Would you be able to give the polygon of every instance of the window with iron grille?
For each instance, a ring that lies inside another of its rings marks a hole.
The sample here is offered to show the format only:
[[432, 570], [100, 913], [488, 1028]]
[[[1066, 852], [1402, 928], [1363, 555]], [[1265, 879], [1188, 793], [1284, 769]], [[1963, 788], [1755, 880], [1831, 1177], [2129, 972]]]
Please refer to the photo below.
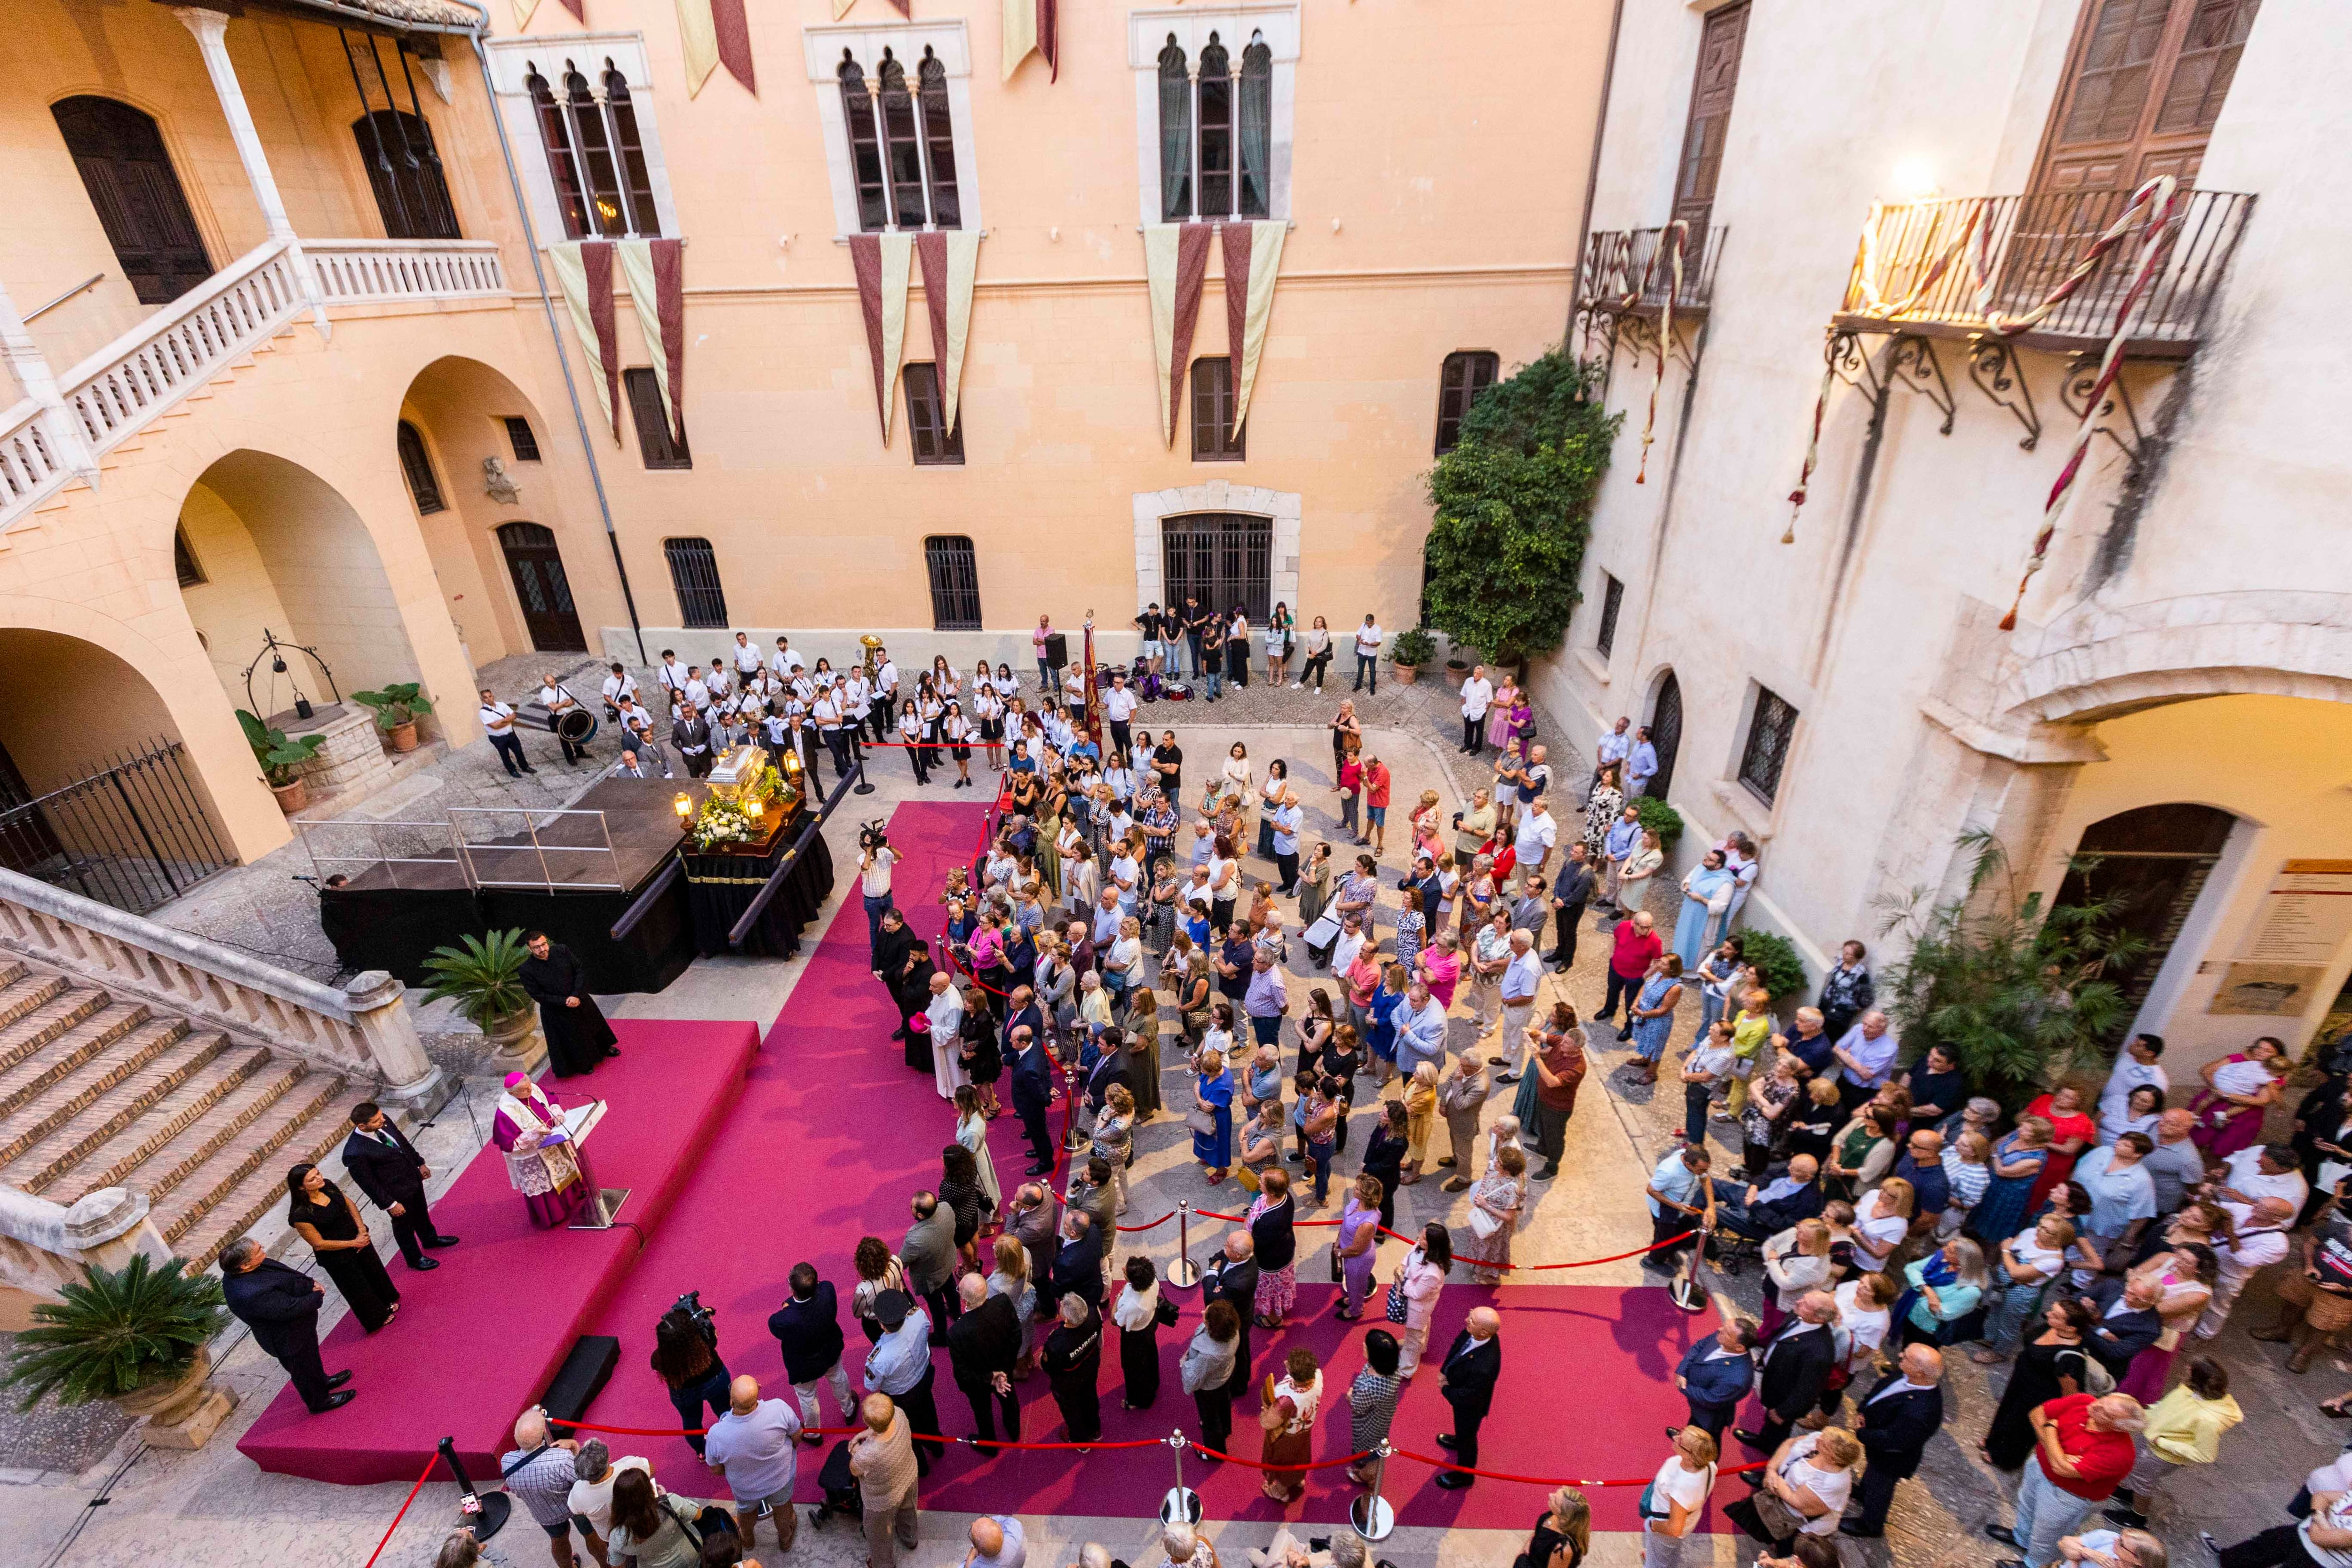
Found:
[[674, 538], [664, 541], [664, 548], [682, 617], [681, 624], [688, 627], [724, 627], [730, 623], [711, 542], [705, 538]]
[[1244, 461], [1245, 455], [1245, 430], [1233, 428], [1234, 389], [1232, 360], [1223, 357], [1196, 359], [1192, 370], [1192, 460], [1197, 461]]
[[446, 502], [439, 487], [421, 434], [413, 424], [404, 420], [398, 423], [396, 438], [399, 458], [417, 511], [421, 514], [431, 514], [446, 510]]
[[1605, 659], [1612, 655], [1623, 595], [1623, 584], [1604, 572], [1601, 612], [1594, 645], [1597, 652]]
[[173, 541], [173, 552], [178, 585], [183, 588], [204, 584], [207, 579], [193, 552], [183, 529], [175, 527]]
[[1769, 689], [1759, 687], [1754, 710], [1738, 768], [1738, 779], [1767, 805], [1773, 803], [1799, 713], [1790, 703]]
[[1495, 353], [1483, 351], [1459, 351], [1446, 356], [1442, 367], [1440, 397], [1436, 430], [1435, 453], [1442, 457], [1459, 445], [1461, 426], [1476, 396], [1498, 379], [1499, 359]]
[[1272, 204], [1273, 55], [1262, 34], [1255, 34], [1236, 60], [1218, 33], [1212, 30], [1194, 64], [1171, 31], [1157, 59], [1160, 205], [1162, 221], [1263, 218], [1270, 216]]
[[960, 418], [953, 429], [946, 426], [940, 384], [935, 363], [919, 362], [907, 364], [903, 371], [913, 461], [918, 465], [960, 465], [964, 461]]
[[1240, 605], [1255, 626], [1262, 626], [1271, 609], [1271, 520], [1230, 514], [1196, 514], [1163, 519], [1164, 603], [1181, 604], [1188, 597], [1197, 598], [1202, 605], [1225, 613]]
[[551, 84], [534, 61], [529, 64], [525, 85], [533, 105], [559, 209], [568, 237], [575, 239], [659, 237], [662, 224], [653, 198], [651, 176], [638, 123], [638, 110], [625, 76], [608, 57], [592, 89], [590, 77], [572, 58], [564, 60], [560, 82]]
[[983, 629], [973, 543], [968, 536], [928, 536], [923, 542], [936, 631], [975, 631]]
[[887, 47], [883, 49], [871, 78], [846, 47], [837, 70], [859, 226], [864, 232], [960, 228], [961, 207], [947, 69], [930, 45], [925, 45], [910, 87], [905, 66]]
[[537, 462], [541, 460], [541, 454], [528, 418], [523, 416], [503, 416], [503, 423], [514, 458], [519, 461]]
[[691, 454], [682, 430], [673, 433], [656, 372], [648, 366], [624, 370], [625, 388], [640, 446], [643, 466], [648, 469], [684, 469], [692, 468]]

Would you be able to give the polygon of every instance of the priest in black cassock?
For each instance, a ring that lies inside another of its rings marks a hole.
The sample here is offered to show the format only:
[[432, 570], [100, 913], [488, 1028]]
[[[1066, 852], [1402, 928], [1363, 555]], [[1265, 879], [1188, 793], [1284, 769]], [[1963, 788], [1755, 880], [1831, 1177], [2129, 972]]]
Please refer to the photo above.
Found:
[[553, 1073], [561, 1079], [590, 1072], [605, 1058], [618, 1055], [615, 1034], [588, 992], [583, 966], [569, 947], [553, 943], [542, 931], [527, 934], [528, 956], [519, 974], [524, 990], [537, 1002]]

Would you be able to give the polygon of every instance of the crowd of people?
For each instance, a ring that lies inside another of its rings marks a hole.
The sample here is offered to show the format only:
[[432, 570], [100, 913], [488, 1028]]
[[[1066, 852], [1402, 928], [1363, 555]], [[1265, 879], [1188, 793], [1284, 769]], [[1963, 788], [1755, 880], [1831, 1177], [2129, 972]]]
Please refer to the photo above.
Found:
[[[1344, 1399], [1353, 1453], [1383, 1442], [1405, 1385], [1431, 1359], [1453, 1417], [1441, 1489], [1469, 1488], [1502, 1363], [1503, 1316], [1482, 1305], [1440, 1354], [1427, 1342], [1444, 1283], [1506, 1279], [1538, 1184], [1557, 1179], [1580, 1085], [1601, 1052], [1622, 1049], [1628, 1083], [1679, 1082], [1684, 1126], [1645, 1184], [1654, 1270], [1684, 1267], [1687, 1250], [1766, 1277], [1759, 1319], [1728, 1318], [1674, 1370], [1688, 1410], [1641, 1503], [1646, 1564], [1674, 1568], [1734, 1443], [1751, 1456], [1729, 1517], [1784, 1567], [1829, 1568], [1832, 1536], [1873, 1538], [1947, 1419], [1947, 1357], [2010, 1368], [1980, 1457], [2015, 1482], [2015, 1524], [1990, 1531], [2026, 1567], [2167, 1568], [2147, 1513], [2172, 1474], [2212, 1460], [2240, 1415], [2223, 1366], [2200, 1352], [2258, 1271], [2284, 1263], [2277, 1316], [2254, 1337], [2288, 1341], [2294, 1372], [2352, 1322], [2352, 1234], [2332, 1191], [2352, 1164], [2352, 1079], [2332, 1077], [2301, 1106], [2293, 1143], [2262, 1142], [2290, 1063], [2274, 1038], [2213, 1064], [2177, 1106], [2156, 1036], [2136, 1037], [2097, 1093], [2062, 1084], [2010, 1114], [1939, 1045], [1907, 1059], [1856, 941], [1806, 998], [1766, 990], [1736, 928], [1760, 860], [1744, 834], [1707, 846], [1670, 903], [1655, 891], [1666, 858], [1641, 804], [1659, 768], [1648, 732], [1622, 719], [1571, 773], [1554, 769], [1522, 689], [1476, 668], [1460, 684], [1461, 753], [1496, 759], [1460, 810], [1425, 790], [1406, 813], [1402, 864], [1382, 865], [1393, 782], [1349, 700], [1329, 717], [1332, 836], [1314, 840], [1289, 758], [1188, 758], [1175, 731], [1137, 722], [1163, 680], [1189, 674], [1211, 701], [1263, 651], [1265, 678], [1321, 691], [1337, 644], [1319, 616], [1302, 632], [1280, 605], [1256, 645], [1246, 616], [1187, 605], [1144, 612], [1137, 666], [1089, 673], [1053, 659], [1041, 617], [1034, 693], [1003, 663], [960, 675], [942, 657], [908, 683], [887, 657], [843, 671], [737, 644], [710, 667], [663, 665], [673, 744], [688, 773], [754, 725], [844, 776], [895, 730], [917, 779], [980, 748], [1001, 812], [970, 871], [950, 882], [941, 938], [919, 937], [893, 899], [887, 842], [860, 856], [876, 974], [892, 994], [908, 1068], [930, 1077], [949, 1113], [938, 1181], [912, 1196], [902, 1238], [865, 1237], [834, 1279], [803, 1261], [774, 1318], [791, 1396], [730, 1373], [704, 1320], [666, 1317], [653, 1364], [730, 1487], [736, 1551], [767, 1516], [791, 1546], [793, 1455], [833, 1400], [876, 1568], [910, 1542], [917, 1481], [940, 1457], [937, 1348], [982, 1443], [1021, 1439], [1019, 1383], [1043, 1374], [1068, 1443], [1099, 1440], [1105, 1355], [1129, 1410], [1165, 1399], [1165, 1350], [1210, 1460], [1234, 1453], [1235, 1406], [1255, 1415], [1265, 1495], [1298, 1500], [1319, 1411]], [[519, 1427], [518, 1455], [573, 1478], [531, 1508], [564, 1564], [576, 1531], [599, 1561], [708, 1562], [720, 1521], [662, 1495], [640, 1461], [555, 1441]], [[1204, 1189], [1241, 1188], [1241, 1218], [1215, 1247], [1189, 1331], [1150, 1259], [1116, 1245], [1144, 1126], [1181, 1118]], [[1344, 1365], [1259, 1342], [1293, 1320], [1306, 1216], [1329, 1223], [1339, 1319], [1383, 1314]], [[2352, 1510], [2342, 1480], [2314, 1478], [2303, 1524], [2224, 1552], [2224, 1568], [2300, 1561], [2352, 1568]], [[1431, 1179], [1466, 1197], [1460, 1222], [1424, 1225], [1385, 1283], [1375, 1273], [1401, 1188]], [[1567, 1488], [1551, 1497], [1522, 1562], [1575, 1568], [1590, 1530], [1585, 1499]], [[1589, 1016], [1544, 980], [1596, 934], [1608, 944], [1602, 994]], [[627, 765], [669, 767], [625, 669], [604, 691], [639, 742]], [[998, 1180], [989, 1127], [1009, 1111], [1028, 1158], [1022, 1183]], [[1018, 1521], [982, 1520], [971, 1563], [1020, 1563]], [[1375, 687], [1383, 633], [1370, 616], [1349, 635], [1360, 690]], [[837, 1308], [841, 1289], [868, 1345], [855, 1396]], [[1214, 1563], [1213, 1548], [1186, 1531], [1171, 1561]], [[1265, 1562], [1306, 1556], [1286, 1532]]]

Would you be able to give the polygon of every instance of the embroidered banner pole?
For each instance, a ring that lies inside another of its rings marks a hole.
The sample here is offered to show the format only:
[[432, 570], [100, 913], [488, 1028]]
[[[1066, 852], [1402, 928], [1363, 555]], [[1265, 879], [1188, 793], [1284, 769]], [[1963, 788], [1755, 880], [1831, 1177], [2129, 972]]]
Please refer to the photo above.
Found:
[[885, 447], [888, 446], [903, 353], [907, 303], [915, 236], [893, 232], [850, 237], [849, 244], [874, 372], [877, 399]]
[[717, 66], [722, 64], [749, 90], [757, 93], [743, 0], [676, 0], [689, 98], [698, 96]]
[[1205, 273], [1211, 225], [1189, 223], [1149, 225], [1144, 229], [1148, 284], [1164, 444], [1172, 446], [1184, 377], [1187, 372]]
[[[563, 296], [575, 337], [588, 361], [599, 371], [589, 377], [601, 411], [618, 442], [620, 432], [616, 405], [617, 348], [610, 341], [613, 314], [611, 247], [609, 242], [570, 242], [548, 247], [549, 261], [560, 292]], [[601, 310], [595, 301], [600, 272], [603, 300]]]
[[927, 232], [919, 237], [917, 246], [941, 389], [946, 429], [954, 430], [958, 419], [961, 373], [965, 360], [980, 233], [961, 230]]
[[1230, 352], [1234, 361], [1234, 393], [1232, 434], [1239, 434], [1248, 412], [1255, 379], [1260, 366], [1281, 255], [1288, 226], [1286, 221], [1272, 220], [1223, 225], [1224, 279]]

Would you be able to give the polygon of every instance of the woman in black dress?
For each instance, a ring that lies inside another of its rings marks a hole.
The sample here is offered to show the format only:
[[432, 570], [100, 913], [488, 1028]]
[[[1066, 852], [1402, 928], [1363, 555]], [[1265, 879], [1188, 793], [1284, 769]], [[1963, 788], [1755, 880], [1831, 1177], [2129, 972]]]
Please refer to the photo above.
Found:
[[1326, 1076], [1325, 1093], [1338, 1103], [1339, 1118], [1336, 1131], [1336, 1152], [1345, 1152], [1348, 1146], [1348, 1123], [1352, 1111], [1356, 1079], [1369, 1065], [1354, 1024], [1338, 1025], [1322, 1056], [1321, 1068]]
[[1381, 1183], [1381, 1224], [1384, 1229], [1395, 1229], [1395, 1199], [1409, 1141], [1407, 1136], [1408, 1116], [1402, 1100], [1382, 1102], [1382, 1119], [1377, 1122], [1366, 1147], [1360, 1168], [1361, 1173], [1373, 1176]]
[[2037, 1442], [2028, 1418], [2031, 1411], [2051, 1399], [2084, 1391], [2086, 1382], [2086, 1354], [2081, 1347], [2084, 1336], [2096, 1322], [2095, 1310], [2081, 1300], [2054, 1300], [2044, 1311], [2044, 1329], [2027, 1338], [1985, 1438], [1981, 1452], [1990, 1464], [2002, 1470], [2018, 1470], [2032, 1453]]
[[989, 994], [976, 984], [965, 988], [964, 1011], [959, 1043], [961, 1065], [979, 1093], [985, 1112], [992, 1120], [1003, 1112], [994, 1087], [1002, 1073], [1002, 1057], [998, 1038], [998, 1021], [991, 1006]]
[[941, 1150], [942, 1175], [937, 1196], [955, 1215], [954, 1240], [966, 1264], [975, 1268], [980, 1265], [974, 1244], [984, 1221], [993, 1213], [994, 1204], [981, 1184], [980, 1173], [974, 1154], [960, 1143], [950, 1143]]
[[295, 1164], [289, 1172], [289, 1222], [313, 1251], [322, 1268], [370, 1335], [383, 1327], [398, 1310], [400, 1297], [372, 1242], [371, 1236], [351, 1199], [312, 1163]]
[[1589, 1503], [1580, 1489], [1570, 1486], [1559, 1488], [1550, 1495], [1547, 1512], [1535, 1523], [1527, 1549], [1517, 1558], [1513, 1568], [1579, 1568], [1589, 1549], [1591, 1524]]

